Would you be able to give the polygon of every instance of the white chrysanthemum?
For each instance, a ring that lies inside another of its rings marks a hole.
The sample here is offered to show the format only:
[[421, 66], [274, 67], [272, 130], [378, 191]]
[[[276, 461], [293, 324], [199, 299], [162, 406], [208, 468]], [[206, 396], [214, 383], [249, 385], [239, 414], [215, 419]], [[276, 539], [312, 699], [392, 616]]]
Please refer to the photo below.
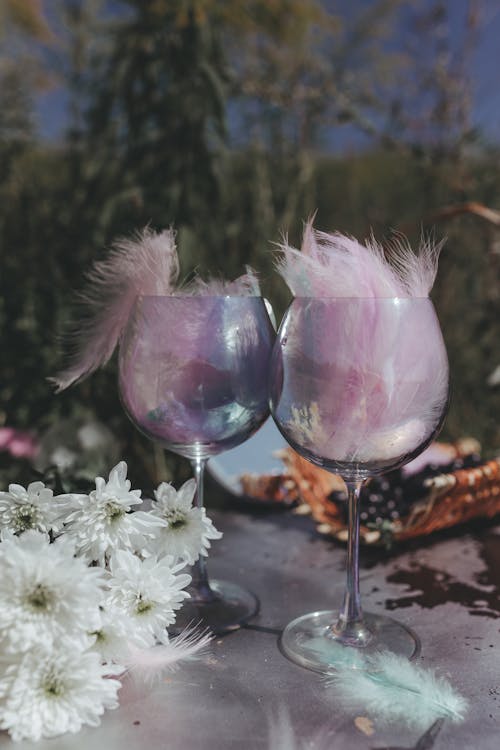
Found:
[[3, 639], [2, 647], [10, 652], [27, 650], [40, 643], [44, 643], [47, 647], [65, 640], [80, 648], [86, 647], [90, 641], [88, 633], [100, 628], [100, 617], [99, 604], [102, 598], [103, 571], [96, 568], [88, 568], [84, 561], [74, 557], [74, 545], [62, 536], [51, 545], [47, 536], [31, 529], [18, 537], [3, 531], [0, 547], [0, 639]]
[[99, 628], [93, 631], [90, 635], [94, 638], [94, 642], [91, 648], [95, 652], [99, 653], [103, 661], [121, 663], [129, 656], [128, 638], [129, 634], [127, 630], [126, 624], [123, 620], [123, 612], [108, 604], [101, 606], [101, 622]]
[[122, 461], [110, 471], [108, 483], [101, 477], [96, 478], [96, 490], [92, 491], [89, 496], [75, 494], [61, 495], [56, 498], [64, 513], [65, 533], [74, 538], [77, 554], [84, 556], [89, 562], [96, 561], [101, 565], [105, 565], [107, 557], [116, 550], [140, 550], [145, 544], [144, 536], [152, 536], [157, 527], [163, 525], [160, 519], [140, 511], [130, 512], [132, 506], [142, 503], [140, 490], [130, 490], [130, 482], [127, 478], [127, 464]]
[[110, 560], [111, 578], [108, 583], [109, 589], [107, 603], [121, 612], [125, 618], [129, 642], [135, 645], [146, 648], [153, 645], [156, 640], [163, 641], [167, 638], [166, 627], [175, 621], [175, 611], [181, 607], [183, 600], [190, 595], [183, 590], [191, 581], [191, 575], [179, 572], [184, 564], [173, 565], [173, 557], [165, 557], [159, 561], [153, 557], [142, 560], [129, 552], [119, 550]]
[[121, 683], [110, 676], [118, 674], [120, 669], [102, 665], [99, 655], [93, 652], [82, 652], [67, 648], [49, 649], [39, 647], [31, 650], [5, 669], [3, 681], [8, 687], [0, 707], [0, 728], [8, 731], [15, 742], [24, 739], [37, 740], [54, 737], [67, 732], [78, 732], [83, 725], [98, 726], [104, 710], [116, 708], [118, 704], [117, 693]]
[[10, 484], [7, 492], [0, 492], [0, 528], [7, 529], [16, 534], [21, 534], [27, 530], [32, 529], [47, 533], [52, 529], [56, 530], [56, 516], [52, 490], [46, 487], [43, 482], [38, 481], [29, 484], [27, 489], [17, 484]]
[[202, 555], [207, 556], [211, 540], [221, 539], [222, 535], [215, 527], [212, 522], [206, 515], [205, 508], [193, 507], [193, 500], [196, 490], [196, 483], [194, 479], [189, 479], [177, 492], [171, 484], [161, 483], [155, 493], [156, 500], [152, 502], [151, 514], [165, 521], [167, 525], [156, 530], [152, 548], [159, 557], [163, 555], [171, 555], [175, 561], [181, 560], [190, 566]]

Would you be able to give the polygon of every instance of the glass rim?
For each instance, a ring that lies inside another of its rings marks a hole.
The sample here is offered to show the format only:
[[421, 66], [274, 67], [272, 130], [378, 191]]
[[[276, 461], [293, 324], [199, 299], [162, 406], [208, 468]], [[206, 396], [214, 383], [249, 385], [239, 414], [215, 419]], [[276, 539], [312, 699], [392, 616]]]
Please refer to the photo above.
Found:
[[403, 302], [416, 301], [422, 301], [427, 300], [433, 302], [429, 296], [408, 296], [366, 297], [362, 296], [358, 297], [350, 296], [318, 295], [297, 295], [292, 298], [291, 302], [297, 300], [340, 301], [351, 301], [384, 302], [390, 302], [399, 301]]
[[139, 294], [136, 296], [136, 300], [143, 299], [176, 299], [191, 300], [214, 299], [265, 299], [263, 295], [245, 294], [190, 294], [175, 293], [171, 294]]

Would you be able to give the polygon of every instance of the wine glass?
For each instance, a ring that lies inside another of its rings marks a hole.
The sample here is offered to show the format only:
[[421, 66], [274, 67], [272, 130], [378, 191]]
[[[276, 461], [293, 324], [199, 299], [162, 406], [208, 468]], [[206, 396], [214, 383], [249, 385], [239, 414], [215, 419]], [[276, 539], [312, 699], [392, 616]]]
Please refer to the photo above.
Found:
[[[136, 427], [149, 438], [191, 461], [197, 483], [197, 506], [203, 507], [204, 470], [208, 459], [243, 442], [257, 430], [268, 416], [268, 379], [270, 358], [275, 335], [262, 298], [247, 296], [145, 296], [138, 298], [120, 344], [119, 365], [119, 388], [124, 408]], [[175, 622], [199, 622], [218, 634], [235, 629], [257, 613], [260, 604], [254, 594], [231, 582], [208, 579], [204, 556], [200, 556], [192, 569], [191, 597], [185, 604]]]
[[446, 350], [432, 302], [426, 298], [303, 298], [294, 298], [284, 317], [274, 347], [271, 366], [271, 412], [281, 432], [292, 448], [314, 464], [342, 476], [348, 491], [348, 513], [347, 581], [343, 601], [338, 612], [322, 611], [304, 615], [291, 622], [283, 631], [280, 643], [283, 652], [293, 661], [310, 669], [327, 673], [339, 666], [362, 668], [364, 657], [380, 650], [388, 650], [412, 659], [419, 653], [419, 639], [409, 628], [384, 615], [363, 613], [359, 594], [359, 501], [361, 486], [368, 478], [398, 468], [420, 454], [437, 434], [443, 422], [448, 403], [449, 377]]

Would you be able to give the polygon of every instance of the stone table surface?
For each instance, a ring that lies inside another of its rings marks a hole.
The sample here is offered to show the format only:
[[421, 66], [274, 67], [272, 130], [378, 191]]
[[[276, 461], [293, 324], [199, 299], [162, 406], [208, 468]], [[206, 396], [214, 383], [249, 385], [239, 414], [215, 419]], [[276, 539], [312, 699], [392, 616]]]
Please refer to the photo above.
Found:
[[[424, 546], [413, 543], [391, 553], [363, 550], [361, 556], [361, 584], [364, 607], [368, 611], [387, 612], [413, 628], [422, 639], [421, 665], [438, 669], [471, 704], [465, 721], [459, 725], [443, 719], [426, 729], [410, 730], [402, 726], [379, 727], [374, 716], [374, 734], [368, 735], [353, 723], [358, 713], [340, 706], [334, 690], [323, 678], [288, 661], [277, 648], [280, 630], [299, 614], [337, 606], [344, 584], [345, 551], [339, 544], [318, 535], [310, 518], [283, 511], [254, 512], [226, 499], [211, 515], [225, 537], [214, 545], [208, 568], [211, 576], [231, 579], [252, 589], [261, 600], [261, 611], [252, 624], [214, 641], [205, 658], [189, 664], [150, 689], [125, 679], [119, 709], [106, 713], [99, 729], [85, 729], [78, 734], [38, 743], [39, 750], [119, 750], [269, 750], [358, 750], [499, 750], [500, 741], [500, 527], [478, 527], [428, 540]], [[0, 740], [1, 747], [13, 744], [4, 733]], [[14, 745], [18, 749], [35, 747], [29, 742]]]

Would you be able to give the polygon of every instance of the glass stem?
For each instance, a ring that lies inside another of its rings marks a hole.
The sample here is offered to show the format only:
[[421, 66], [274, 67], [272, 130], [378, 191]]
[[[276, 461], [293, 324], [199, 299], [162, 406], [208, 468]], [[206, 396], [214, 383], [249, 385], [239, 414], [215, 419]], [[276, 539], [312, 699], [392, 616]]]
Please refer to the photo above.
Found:
[[[192, 577], [192, 581], [189, 588], [191, 596], [194, 600], [211, 600], [214, 596], [209, 583], [207, 570], [206, 559], [202, 554], [198, 559], [191, 568], [190, 572]], [[196, 458], [191, 463], [196, 481], [197, 488], [196, 493], [196, 505], [199, 509], [204, 507], [204, 476], [207, 459], [201, 458]]]
[[373, 637], [364, 624], [359, 589], [359, 555], [360, 493], [363, 482], [359, 480], [346, 480], [345, 482], [348, 492], [348, 537], [346, 577], [346, 587], [343, 601], [337, 622], [333, 626], [332, 631], [336, 639], [341, 641], [346, 645], [361, 647], [366, 646]]

